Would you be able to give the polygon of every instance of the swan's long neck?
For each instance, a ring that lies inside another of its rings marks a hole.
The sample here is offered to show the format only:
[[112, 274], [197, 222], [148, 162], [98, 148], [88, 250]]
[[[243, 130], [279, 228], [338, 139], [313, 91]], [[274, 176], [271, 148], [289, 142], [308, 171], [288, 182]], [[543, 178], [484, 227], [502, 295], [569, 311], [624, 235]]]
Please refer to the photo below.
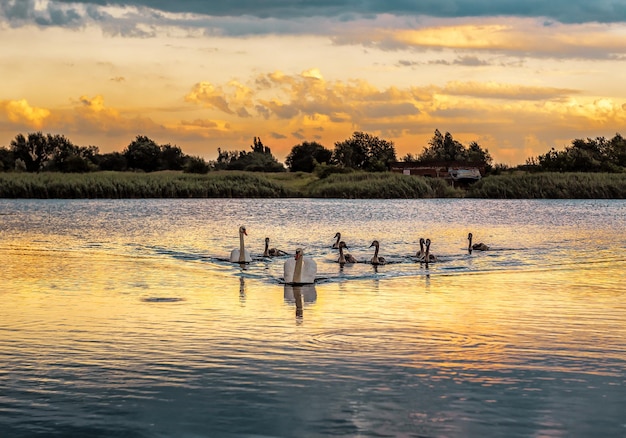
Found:
[[265, 257], [269, 257], [269, 241], [265, 241], [265, 248], [263, 256]]
[[339, 246], [340, 238], [341, 240], [341, 235], [338, 233], [337, 232], [336, 239], [337, 237], [336, 244], [338, 246]]
[[468, 250], [472, 251], [472, 237], [470, 234], [468, 237]]
[[379, 249], [379, 245], [375, 245], [375, 249], [374, 258], [377, 259], [378, 257]]
[[343, 246], [340, 245], [339, 248], [339, 258], [338, 262], [341, 263], [345, 263], [345, 257], [343, 251]]
[[293, 277], [293, 283], [302, 283], [302, 275], [303, 261], [303, 257], [301, 254], [296, 260]]
[[245, 253], [244, 238], [244, 234], [240, 232], [240, 247], [239, 258], [239, 262], [245, 262]]

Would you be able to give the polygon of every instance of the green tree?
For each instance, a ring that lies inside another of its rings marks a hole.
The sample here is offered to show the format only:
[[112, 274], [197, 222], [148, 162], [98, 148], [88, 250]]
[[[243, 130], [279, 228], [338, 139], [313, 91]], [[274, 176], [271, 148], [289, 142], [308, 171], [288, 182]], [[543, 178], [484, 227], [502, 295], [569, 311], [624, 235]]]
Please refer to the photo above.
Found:
[[387, 170], [390, 163], [396, 160], [395, 147], [393, 143], [362, 132], [354, 132], [351, 138], [343, 141], [335, 143], [335, 148], [333, 154], [333, 161], [343, 167], [371, 171], [380, 171]]
[[147, 137], [138, 135], [135, 140], [130, 143], [123, 153], [130, 169], [137, 169], [149, 172], [158, 170], [160, 165], [161, 149], [154, 141]]
[[223, 151], [218, 148], [218, 157], [217, 161], [213, 163], [214, 169], [238, 170], [264, 172], [285, 172], [285, 167], [271, 154], [271, 149], [263, 144], [260, 138], [254, 137], [254, 141], [250, 152], [242, 151]]
[[178, 146], [173, 146], [170, 144], [167, 144], [160, 146], [160, 164], [159, 168], [162, 170], [179, 170], [183, 169], [186, 161], [186, 156]]
[[400, 161], [407, 162], [419, 162], [419, 160], [418, 156], [410, 153], [408, 153], [400, 159], [402, 160]]
[[452, 135], [447, 131], [444, 136], [437, 128], [432, 138], [429, 142], [429, 147], [425, 148], [419, 157], [420, 161], [463, 161], [466, 159], [465, 148], [461, 143], [455, 140]]
[[292, 173], [299, 171], [312, 173], [317, 164], [330, 163], [332, 158], [332, 151], [325, 148], [320, 144], [316, 142], [304, 142], [293, 147], [290, 153], [286, 158], [285, 163]]
[[21, 160], [28, 172], [38, 172], [42, 170], [44, 166], [50, 158], [54, 150], [54, 145], [49, 142], [47, 137], [40, 131], [35, 133], [29, 133], [27, 138], [23, 134], [18, 134], [15, 139], [11, 141], [11, 149], [16, 160]]
[[184, 168], [184, 172], [186, 173], [205, 174], [209, 172], [210, 168], [209, 164], [201, 157], [193, 156], [186, 156]]
[[52, 136], [48, 135], [48, 140], [53, 147], [53, 152], [51, 157], [45, 168], [51, 171], [69, 172], [76, 173], [89, 172], [95, 166], [98, 149], [96, 146], [82, 147], [74, 145], [70, 140], [63, 136]]
[[239, 155], [239, 151], [233, 151], [223, 150], [220, 148], [218, 148], [218, 156], [216, 160], [211, 162], [212, 167], [216, 170], [227, 170], [229, 165], [232, 161], [236, 160]]
[[614, 163], [619, 166], [626, 169], [626, 140], [620, 134], [616, 134], [608, 143], [607, 154], [607, 158], [609, 162]]
[[527, 164], [531, 164], [540, 170], [563, 172], [623, 172], [626, 167], [626, 143], [621, 135], [617, 134], [611, 141], [601, 137], [574, 140], [563, 151], [558, 151], [554, 148], [542, 155], [527, 160]]
[[13, 152], [9, 149], [2, 147], [0, 150], [0, 171], [9, 171], [15, 169], [15, 160]]
[[454, 139], [452, 135], [447, 131], [443, 136], [440, 131], [436, 129], [433, 136], [429, 142], [429, 146], [425, 148], [417, 158], [418, 162], [441, 161], [461, 161], [485, 164], [488, 170], [494, 160], [487, 149], [482, 149], [480, 145], [475, 141], [471, 142], [468, 148], [461, 143]]
[[109, 153], [103, 154], [96, 156], [96, 161], [100, 170], [109, 171], [125, 171], [128, 167], [127, 163], [126, 158], [123, 153], [117, 152], [113, 152]]

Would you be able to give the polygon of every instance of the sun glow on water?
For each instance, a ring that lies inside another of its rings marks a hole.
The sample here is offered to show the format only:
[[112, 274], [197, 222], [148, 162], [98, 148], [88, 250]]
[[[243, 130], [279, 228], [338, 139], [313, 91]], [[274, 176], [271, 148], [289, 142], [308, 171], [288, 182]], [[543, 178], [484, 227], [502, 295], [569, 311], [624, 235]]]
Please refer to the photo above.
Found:
[[[0, 386], [5, 399], [0, 430], [10, 435], [27, 433], [35, 421], [43, 434], [67, 430], [80, 434], [86, 426], [107, 433], [120, 430], [142, 433], [155, 426], [161, 431], [206, 429], [237, 434], [247, 427], [272, 435], [285, 434], [282, 423], [266, 424], [267, 411], [287, 423], [297, 417], [299, 425], [288, 428], [308, 436], [323, 436], [336, 421], [351, 425], [341, 435], [368, 435], [381, 430], [388, 434], [464, 435], [468, 427], [483, 434], [521, 435], [530, 430], [549, 435], [603, 430], [609, 435], [621, 430], [624, 326], [623, 281], [624, 267], [624, 203], [597, 204], [593, 201], [508, 201], [429, 200], [395, 201], [266, 200], [2, 201], [0, 205], [4, 227], [1, 233], [3, 317], [0, 326], [0, 352], [6, 360]], [[281, 282], [284, 257], [262, 259], [263, 241], [265, 237], [289, 253], [299, 244], [318, 261], [318, 282], [296, 289]], [[389, 264], [375, 267], [367, 263], [340, 266], [331, 245], [338, 230], [360, 262], [372, 258], [371, 240], [378, 239]], [[241, 265], [228, 262], [229, 251], [239, 245], [237, 227], [247, 226], [246, 244], [253, 255], [252, 263]], [[425, 266], [414, 258], [419, 236], [429, 237], [440, 260]], [[491, 251], [467, 253], [467, 230], [493, 247]], [[536, 418], [540, 410], [555, 420], [551, 427]], [[183, 427], [175, 418], [184, 414], [188, 420]], [[167, 407], [170, 416], [152, 414]]]

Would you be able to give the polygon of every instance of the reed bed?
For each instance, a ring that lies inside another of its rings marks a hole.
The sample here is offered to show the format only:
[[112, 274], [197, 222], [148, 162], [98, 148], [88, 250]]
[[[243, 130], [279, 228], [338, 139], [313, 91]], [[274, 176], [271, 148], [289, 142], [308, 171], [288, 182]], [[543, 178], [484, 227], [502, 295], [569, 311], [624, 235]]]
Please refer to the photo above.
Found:
[[437, 179], [430, 179], [387, 172], [383, 173], [361, 173], [335, 174], [307, 185], [307, 196], [315, 198], [373, 199], [400, 199], [454, 197], [459, 196], [460, 192], [449, 186], [445, 181]]
[[320, 179], [311, 174], [294, 173], [266, 174], [232, 171], [218, 171], [203, 175], [167, 171], [151, 173], [116, 172], [100, 172], [81, 174], [70, 174], [47, 172], [38, 174], [22, 173], [0, 173], [0, 198], [107, 198], [111, 199], [128, 198], [275, 198], [298, 197], [356, 199], [394, 199], [464, 197], [502, 199], [626, 199], [626, 174], [590, 173], [524, 173], [489, 176], [472, 185], [466, 190], [454, 189], [441, 179], [417, 177], [388, 172], [378, 173], [357, 172], [331, 175]]
[[626, 199], [626, 174], [598, 173], [527, 173], [523, 174], [514, 174], [490, 176], [481, 180], [470, 187], [465, 197], [480, 198], [507, 199]]
[[112, 199], [131, 198], [275, 198], [293, 196], [291, 192], [282, 185], [263, 176], [244, 172], [217, 172], [206, 175], [186, 174], [178, 172], [137, 173], [127, 172], [101, 172], [82, 174], [68, 174], [47, 172], [38, 174], [16, 173], [0, 173], [0, 198], [62, 198], [66, 199], [81, 198], [107, 198]]

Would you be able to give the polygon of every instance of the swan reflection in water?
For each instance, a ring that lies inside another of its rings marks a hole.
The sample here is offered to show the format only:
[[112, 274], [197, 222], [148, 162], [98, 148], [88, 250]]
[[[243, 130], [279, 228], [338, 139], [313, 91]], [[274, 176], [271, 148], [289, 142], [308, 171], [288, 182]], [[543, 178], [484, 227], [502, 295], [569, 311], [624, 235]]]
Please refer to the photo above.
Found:
[[240, 280], [239, 291], [239, 299], [241, 304], [244, 304], [246, 300], [246, 288], [245, 281], [244, 277], [240, 277], [239, 280]]
[[317, 298], [317, 292], [314, 284], [298, 285], [292, 285], [284, 284], [284, 301], [287, 303], [295, 303], [296, 309], [296, 318], [303, 318], [303, 311], [304, 303], [314, 303]]

